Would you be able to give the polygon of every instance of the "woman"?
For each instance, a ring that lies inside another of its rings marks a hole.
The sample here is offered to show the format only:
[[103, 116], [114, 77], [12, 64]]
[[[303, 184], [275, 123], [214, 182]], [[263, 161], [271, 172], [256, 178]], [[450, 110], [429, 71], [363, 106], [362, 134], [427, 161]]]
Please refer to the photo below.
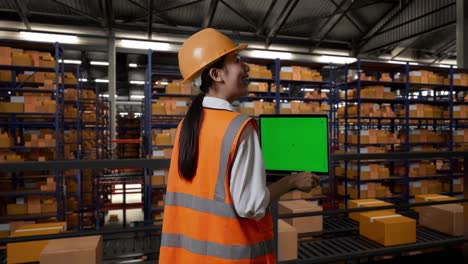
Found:
[[235, 112], [231, 102], [247, 94], [249, 67], [241, 61], [238, 52], [248, 46], [244, 45], [236, 46], [231, 40], [216, 30], [209, 28], [201, 31], [188, 38], [180, 49], [178, 56], [180, 69], [185, 83], [192, 82], [200, 90], [200, 94], [195, 98], [184, 119], [179, 126], [170, 167], [168, 179], [160, 256], [160, 263], [276, 263], [273, 241], [272, 219], [267, 209], [271, 201], [277, 200], [280, 196], [294, 189], [309, 191], [319, 183], [318, 177], [310, 173], [300, 173], [283, 178], [267, 187], [265, 173], [255, 120]]

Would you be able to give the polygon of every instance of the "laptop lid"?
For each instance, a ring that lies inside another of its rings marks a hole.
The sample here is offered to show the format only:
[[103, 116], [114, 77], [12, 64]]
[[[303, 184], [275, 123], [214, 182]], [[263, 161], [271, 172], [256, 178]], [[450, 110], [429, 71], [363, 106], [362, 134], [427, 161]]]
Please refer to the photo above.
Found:
[[267, 173], [274, 174], [288, 174], [294, 172], [308, 171], [320, 175], [329, 175], [329, 149], [328, 126], [328, 119], [327, 115], [260, 115], [259, 119], [260, 139], [265, 167]]

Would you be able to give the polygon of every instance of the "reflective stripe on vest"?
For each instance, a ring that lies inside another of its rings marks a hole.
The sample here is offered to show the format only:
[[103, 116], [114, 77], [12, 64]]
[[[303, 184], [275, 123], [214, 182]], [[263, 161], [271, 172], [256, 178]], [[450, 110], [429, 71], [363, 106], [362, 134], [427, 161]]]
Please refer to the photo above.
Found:
[[241, 114], [233, 119], [229, 125], [224, 136], [223, 137], [219, 164], [218, 175], [217, 181], [215, 189], [215, 195], [214, 199], [217, 201], [224, 202], [226, 197], [225, 190], [225, 179], [230, 152], [236, 136], [244, 122], [250, 118], [248, 116]]
[[193, 239], [180, 234], [170, 234], [162, 233], [162, 239], [161, 246], [183, 248], [193, 253], [226, 259], [252, 259], [273, 253], [274, 249], [273, 241], [271, 240], [261, 242], [249, 245], [229, 245], [229, 246], [211, 242]]
[[[234, 142], [241, 129], [249, 117], [245, 115], [236, 115], [229, 124], [223, 136], [222, 141], [219, 159], [219, 165], [213, 199], [198, 197], [190, 194], [179, 192], [166, 192], [165, 206], [184, 207], [198, 212], [211, 214], [220, 217], [235, 219], [239, 217], [237, 214], [233, 205], [226, 203], [226, 193], [225, 188], [229, 162], [232, 146], [237, 143]], [[162, 233], [161, 247], [182, 248], [192, 253], [230, 260], [248, 259], [252, 259], [264, 256], [274, 252], [273, 239], [263, 241], [256, 243], [245, 245], [226, 245], [210, 241], [195, 239], [179, 233]]]

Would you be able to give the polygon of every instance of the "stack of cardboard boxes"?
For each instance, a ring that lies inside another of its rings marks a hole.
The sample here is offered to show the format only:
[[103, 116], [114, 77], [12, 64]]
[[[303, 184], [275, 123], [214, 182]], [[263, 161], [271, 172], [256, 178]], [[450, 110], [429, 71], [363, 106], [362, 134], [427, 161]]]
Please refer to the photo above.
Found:
[[[297, 244], [298, 246], [298, 234], [322, 232], [323, 228], [323, 215], [317, 216], [299, 217], [280, 219], [278, 222], [278, 260], [283, 261], [297, 259], [298, 253]], [[303, 200], [292, 200], [290, 201], [279, 201], [278, 214], [304, 213], [309, 212], [319, 212], [324, 210], [314, 202]]]
[[196, 90], [191, 88], [191, 85], [189, 84], [184, 84], [183, 85], [182, 80], [173, 80], [172, 82], [167, 84], [165, 88], [165, 93], [168, 94], [181, 94], [188, 95], [196, 93]]
[[26, 136], [25, 143], [25, 147], [55, 147], [56, 143], [56, 141], [55, 136], [51, 133], [41, 133], [37, 134], [35, 133], [31, 133]]
[[1, 132], [0, 135], [0, 148], [9, 148], [13, 146], [14, 144], [14, 139], [11, 137], [10, 137], [8, 133]]
[[24, 112], [29, 113], [55, 113], [56, 111], [56, 101], [51, 99], [50, 94], [28, 93], [23, 93], [24, 99], [23, 98], [24, 104]]
[[[426, 129], [417, 129], [409, 131], [409, 142], [412, 143], [426, 143], [428, 142], [433, 143], [441, 143], [446, 142], [447, 138], [448, 138], [446, 134], [437, 133], [437, 132]], [[400, 135], [400, 141], [403, 145], [406, 141], [406, 134], [404, 130]]]
[[257, 78], [272, 79], [272, 71], [266, 68], [268, 67], [259, 65], [252, 64], [248, 64], [249, 68], [250, 66], [249, 77], [252, 78]]
[[[358, 187], [356, 183], [347, 183], [348, 194], [351, 199], [361, 199], [382, 198], [391, 197], [392, 193], [390, 192], [390, 188], [379, 183], [367, 183], [359, 185], [359, 197], [358, 194]], [[338, 194], [345, 195], [345, 186], [343, 182], [338, 185]]]
[[168, 98], [161, 98], [163, 99], [159, 99], [157, 103], [153, 103], [152, 106], [152, 115], [185, 115], [188, 109], [188, 107], [190, 99], [176, 98], [178, 99]]
[[360, 174], [359, 176], [358, 174], [358, 166], [356, 163], [352, 163], [348, 165], [348, 166], [347, 176], [352, 179], [356, 179], [360, 177], [361, 180], [380, 179], [385, 179], [390, 177], [389, 169], [384, 165], [380, 164], [361, 164], [360, 169]]
[[[414, 104], [410, 105], [409, 113], [409, 117], [412, 118], [442, 118], [443, 114], [443, 111], [448, 111], [445, 109], [441, 109], [440, 107], [431, 105], [421, 104]], [[398, 112], [399, 117], [404, 117], [406, 116], [406, 112], [404, 108]]]
[[[433, 163], [429, 161], [421, 161], [419, 162], [414, 162], [410, 163], [409, 172], [409, 177], [418, 177], [429, 176], [433, 176], [437, 174], [436, 169], [436, 165]], [[399, 176], [405, 176], [406, 174], [406, 167], [402, 165], [403, 166], [395, 166], [395, 174]]]
[[281, 80], [290, 80], [305, 81], [309, 81], [322, 82], [323, 78], [319, 72], [315, 70], [310, 69], [306, 67], [294, 66], [290, 67], [283, 67], [281, 68], [280, 77]]
[[253, 101], [253, 102], [242, 102], [238, 108], [238, 111], [243, 114], [251, 116], [257, 116], [263, 114], [275, 114], [275, 104], [270, 102], [257, 101]]
[[[248, 86], [248, 91], [251, 92], [266, 92], [271, 91], [269, 92], [274, 93], [276, 92], [276, 84], [274, 83], [271, 84], [271, 87], [269, 91], [269, 87], [268, 83], [258, 82], [251, 82]], [[284, 92], [284, 88], [281, 84], [279, 92], [282, 93]], [[255, 96], [254, 93], [253, 95]]]
[[[399, 141], [394, 133], [387, 131], [378, 130], [374, 129], [370, 129], [368, 130], [364, 130], [360, 131], [359, 139], [361, 144], [395, 144], [399, 143]], [[348, 144], [358, 144], [358, 138], [357, 131], [348, 131], [348, 138], [347, 140]], [[345, 137], [344, 133], [339, 135], [339, 142], [345, 142]]]

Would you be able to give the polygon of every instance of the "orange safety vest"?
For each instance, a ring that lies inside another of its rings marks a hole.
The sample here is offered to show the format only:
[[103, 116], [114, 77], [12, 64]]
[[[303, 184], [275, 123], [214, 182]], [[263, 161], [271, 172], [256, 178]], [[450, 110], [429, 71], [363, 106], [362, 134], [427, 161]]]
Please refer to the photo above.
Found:
[[273, 240], [273, 227], [271, 214], [267, 213], [260, 221], [239, 217], [235, 210], [230, 193], [230, 171], [237, 148], [240, 135], [246, 125], [254, 120], [238, 113], [222, 110], [204, 109], [203, 121], [200, 129], [197, 171], [192, 181], [186, 181], [178, 172], [178, 147], [180, 128], [178, 130], [169, 172], [166, 196], [159, 263], [166, 264], [189, 263], [244, 264], [253, 264], [276, 263]]

